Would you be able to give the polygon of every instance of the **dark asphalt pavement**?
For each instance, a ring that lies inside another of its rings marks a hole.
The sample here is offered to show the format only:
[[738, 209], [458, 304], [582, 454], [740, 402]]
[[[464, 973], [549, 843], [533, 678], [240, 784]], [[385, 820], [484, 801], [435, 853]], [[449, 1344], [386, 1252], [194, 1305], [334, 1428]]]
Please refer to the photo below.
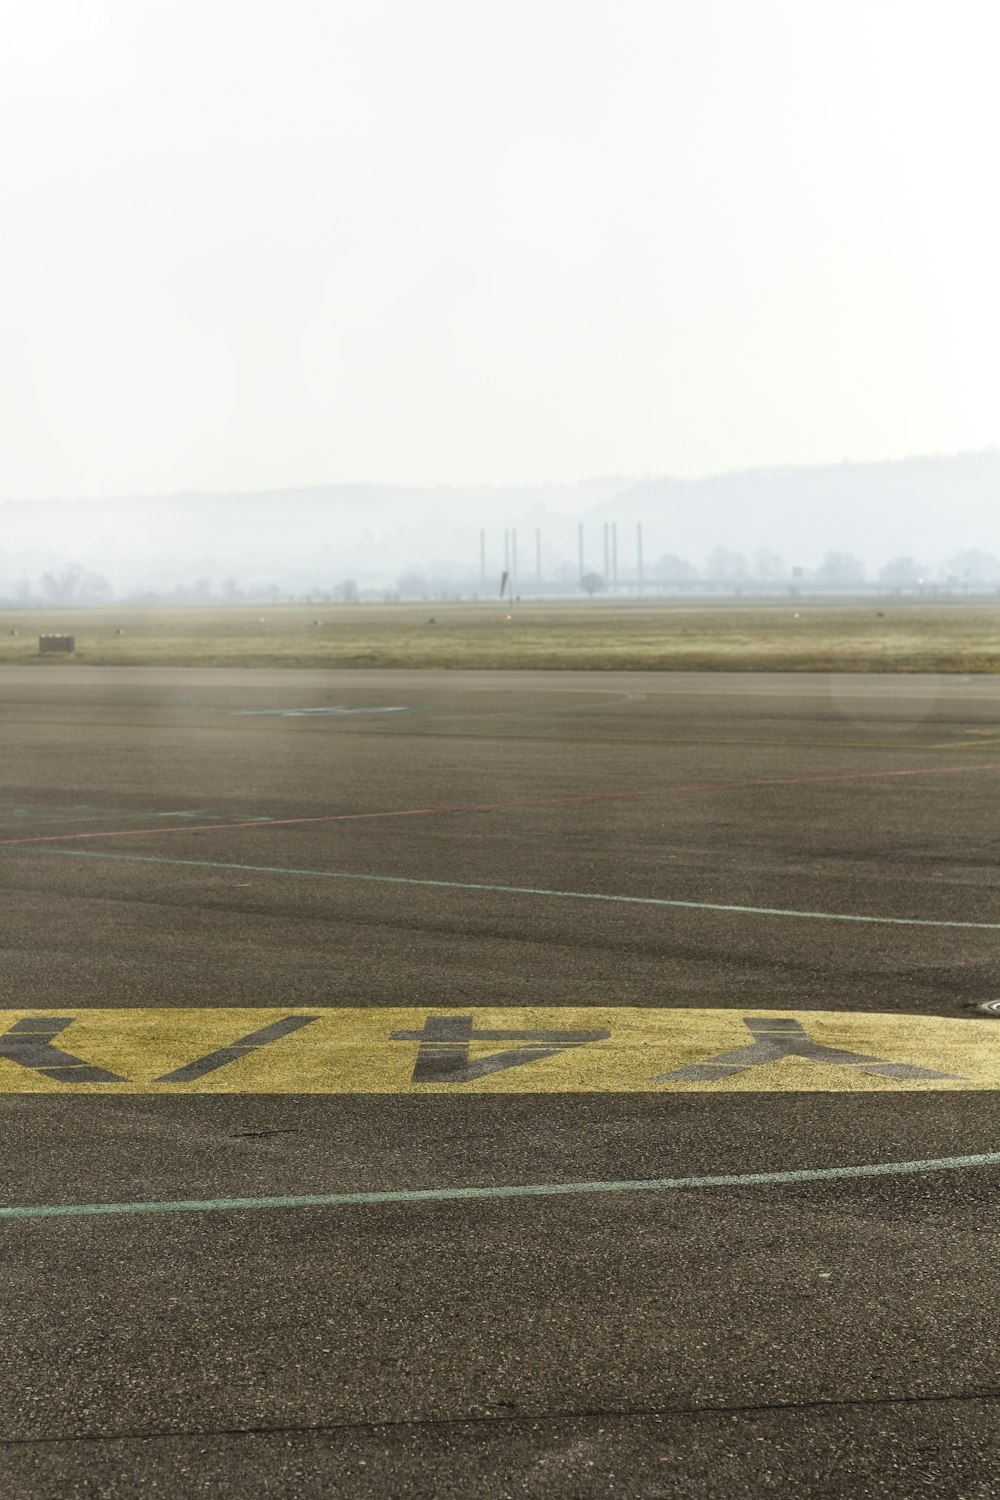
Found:
[[[999, 992], [1000, 678], [148, 671], [54, 668], [0, 670], [0, 960], [6, 1011], [136, 1007], [724, 1007], [970, 1019]], [[996, 1166], [906, 1176], [677, 1192], [5, 1221], [0, 1493], [14, 1497], [259, 1496], [929, 1496], [984, 1500], [1000, 1493], [998, 1307], [990, 1282], [1000, 1254]], [[919, 1092], [97, 1095], [0, 1092], [5, 1131], [3, 1205], [70, 1204], [740, 1174], [981, 1154], [1000, 1149], [1000, 1092]], [[594, 901], [596, 894], [691, 902], [678, 908]]]

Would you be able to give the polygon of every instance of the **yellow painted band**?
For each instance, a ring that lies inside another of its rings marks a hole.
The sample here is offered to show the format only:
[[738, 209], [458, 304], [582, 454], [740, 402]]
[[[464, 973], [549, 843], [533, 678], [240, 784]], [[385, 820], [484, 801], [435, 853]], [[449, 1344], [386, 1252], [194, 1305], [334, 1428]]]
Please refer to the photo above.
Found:
[[[329, 1008], [319, 1007], [12, 1010], [0, 1013], [0, 1093], [89, 1094], [478, 1094], [608, 1092], [851, 1092], [1000, 1089], [1000, 1023], [992, 1020], [742, 1008], [524, 1007], [463, 1008], [423, 1006], [400, 1008]], [[270, 1029], [274, 1039], [252, 1042]], [[444, 1021], [445, 1040], [433, 1040]]]

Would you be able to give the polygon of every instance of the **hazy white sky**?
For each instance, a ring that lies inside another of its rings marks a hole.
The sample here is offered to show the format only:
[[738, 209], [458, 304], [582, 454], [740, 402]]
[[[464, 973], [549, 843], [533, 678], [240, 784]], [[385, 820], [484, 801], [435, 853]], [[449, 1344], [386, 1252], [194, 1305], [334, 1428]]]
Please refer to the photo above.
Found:
[[375, 480], [414, 483], [549, 481], [612, 473], [697, 474], [756, 465], [875, 458], [983, 447], [1000, 442], [1000, 211], [997, 193], [999, 8], [993, 0], [0, 0], [0, 499]]

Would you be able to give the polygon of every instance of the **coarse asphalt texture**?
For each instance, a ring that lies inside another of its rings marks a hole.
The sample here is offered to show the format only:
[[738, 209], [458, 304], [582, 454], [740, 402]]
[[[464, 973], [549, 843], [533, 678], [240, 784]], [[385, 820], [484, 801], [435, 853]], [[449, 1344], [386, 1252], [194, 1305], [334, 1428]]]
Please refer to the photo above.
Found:
[[[983, 1024], [982, 1003], [999, 998], [1000, 678], [71, 669], [0, 669], [3, 1009], [68, 1018], [91, 1009], [195, 1010], [411, 1009], [461, 1017], [496, 1008], [830, 1013], [889, 1016], [903, 1040], [915, 1016]], [[997, 1167], [676, 1189], [5, 1220], [0, 1491], [5, 1497], [262, 1496], [693, 1497], [780, 1495], [992, 1497], [1000, 1492]], [[923, 1087], [810, 1088], [801, 1058], [802, 1087], [699, 1085], [699, 1091], [539, 1091], [547, 1062], [520, 1065], [513, 1093], [476, 1080], [378, 1093], [80, 1092], [7, 1056], [0, 1077], [6, 1207], [199, 1201], [740, 1176], [991, 1154], [1000, 1149], [1000, 1092]], [[5, 1092], [37, 1075], [41, 1092]]]

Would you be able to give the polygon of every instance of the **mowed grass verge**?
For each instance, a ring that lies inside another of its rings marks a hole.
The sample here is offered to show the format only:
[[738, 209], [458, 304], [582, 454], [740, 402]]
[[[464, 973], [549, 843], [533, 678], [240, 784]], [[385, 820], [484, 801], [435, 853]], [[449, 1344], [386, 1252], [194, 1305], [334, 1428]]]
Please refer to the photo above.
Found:
[[[77, 608], [0, 611], [0, 663], [102, 665], [276, 666], [326, 668], [368, 668], [930, 672], [993, 673], [1000, 671], [1000, 603], [902, 601], [724, 601], [716, 603], [639, 600], [625, 602], [600, 599], [586, 602], [428, 604]], [[39, 655], [40, 634], [70, 633], [76, 640], [76, 655]]]

